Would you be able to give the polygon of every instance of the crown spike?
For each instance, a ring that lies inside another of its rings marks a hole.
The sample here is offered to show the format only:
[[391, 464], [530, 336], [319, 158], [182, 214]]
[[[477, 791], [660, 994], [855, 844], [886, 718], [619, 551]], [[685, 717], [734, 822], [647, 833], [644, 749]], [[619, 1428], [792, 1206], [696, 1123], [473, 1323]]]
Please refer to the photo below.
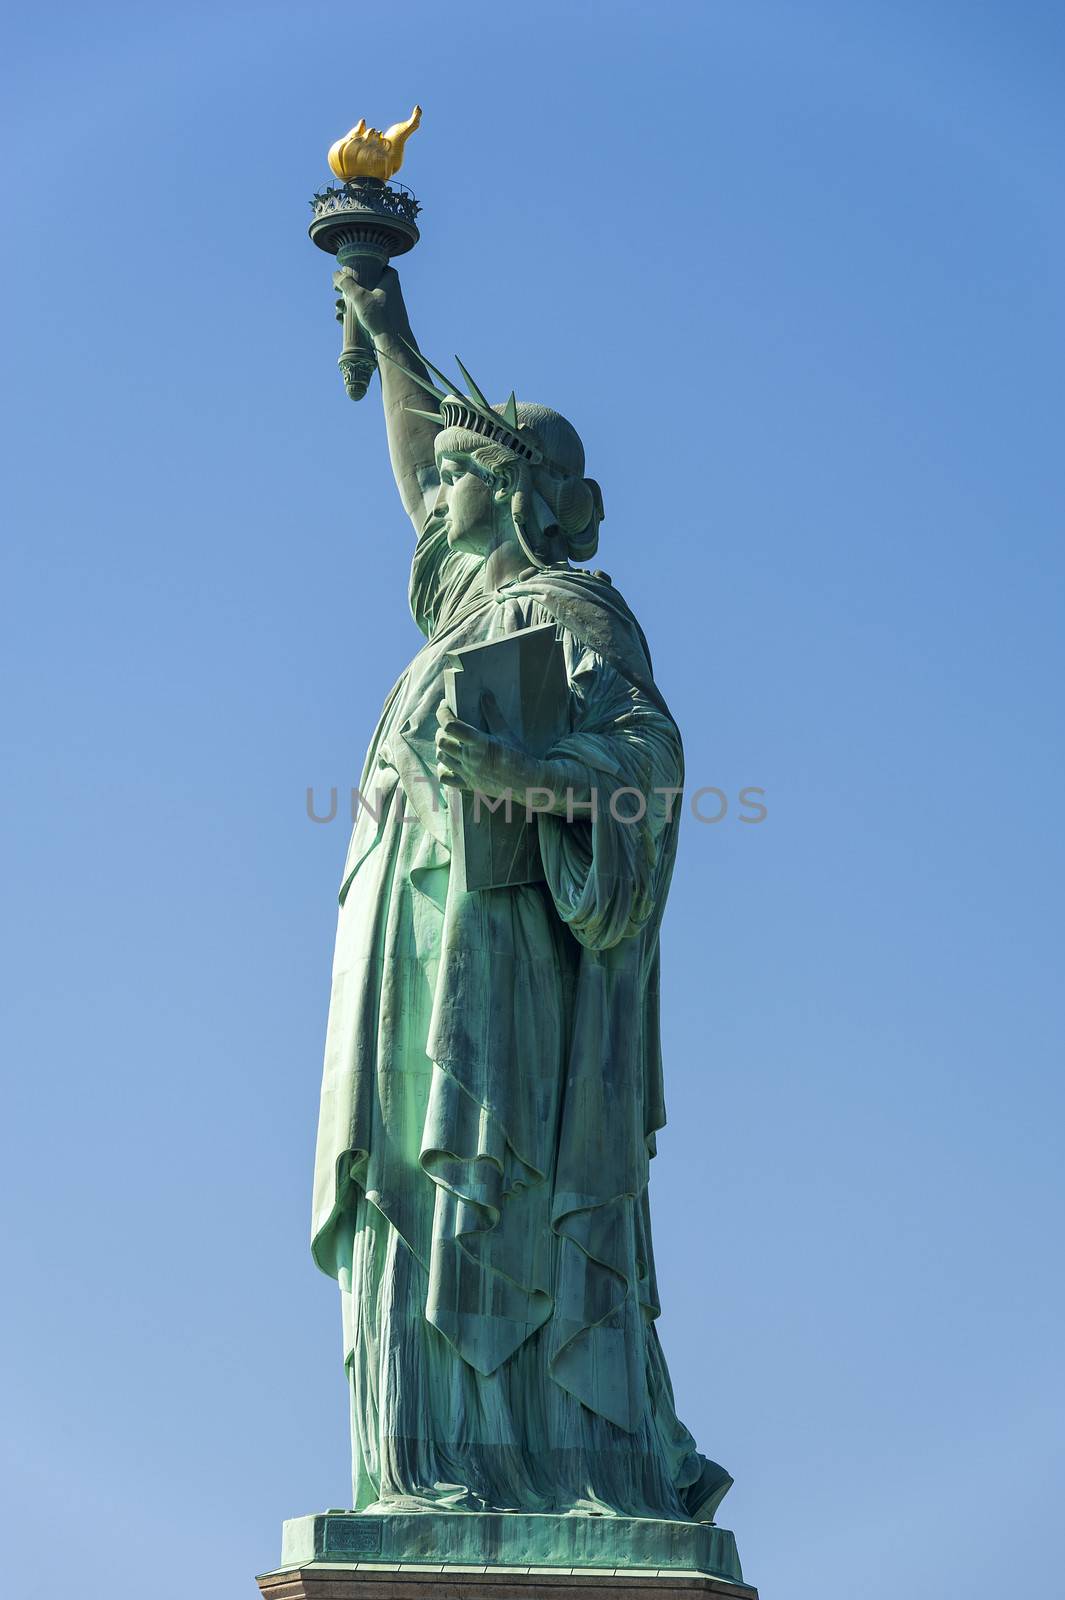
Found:
[[437, 400], [442, 401], [447, 398], [447, 393], [420, 376], [393, 356], [389, 355], [387, 351], [381, 350], [377, 353], [382, 355], [396, 366]]
[[466, 383], [469, 395], [473, 397], [477, 402], [487, 410], [493, 409], [465, 366], [456, 354], [454, 359]]
[[446, 386], [446, 393], [461, 399], [461, 387], [445, 373], [437, 367], [410, 341], [403, 339], [404, 344], [418, 360]]
[[[448, 394], [494, 425], [499, 425], [500, 417], [480, 393], [476, 385], [472, 385], [478, 398], [464, 394], [460, 385], [449, 377], [412, 344], [404, 339], [406, 345], [442, 383], [448, 386]], [[466, 373], [467, 380], [472, 382]]]
[[448, 427], [447, 412], [451, 406], [456, 424], [482, 436], [489, 441], [504, 445], [535, 467], [545, 459], [544, 450], [534, 430], [522, 426], [518, 418], [516, 397], [514, 391], [498, 413], [489, 404], [460, 361], [460, 367], [475, 395], [467, 395], [409, 341], [402, 339], [403, 343], [419, 364], [436, 375], [447, 387], [446, 393], [383, 349], [379, 352], [439, 402], [439, 411], [432, 412], [409, 406], [404, 409], [433, 423], [438, 429]]

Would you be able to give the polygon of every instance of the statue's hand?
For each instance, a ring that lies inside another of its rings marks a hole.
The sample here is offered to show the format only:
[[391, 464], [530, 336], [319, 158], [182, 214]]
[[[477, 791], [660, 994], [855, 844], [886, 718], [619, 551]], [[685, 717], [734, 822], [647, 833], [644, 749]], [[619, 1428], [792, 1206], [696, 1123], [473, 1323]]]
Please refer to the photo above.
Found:
[[437, 773], [444, 786], [480, 793], [494, 799], [505, 797], [509, 793], [516, 802], [524, 804], [528, 790], [545, 788], [546, 763], [521, 749], [506, 726], [493, 696], [487, 694], [483, 702], [486, 720], [497, 732], [486, 733], [456, 718], [445, 702], [437, 710], [438, 729], [436, 737]]
[[336, 271], [333, 276], [333, 285], [344, 301], [351, 306], [359, 322], [371, 337], [390, 332], [402, 332], [406, 324], [406, 315], [398, 275], [393, 268], [387, 267], [382, 275], [378, 287], [370, 290], [360, 285], [352, 272], [347, 267]]

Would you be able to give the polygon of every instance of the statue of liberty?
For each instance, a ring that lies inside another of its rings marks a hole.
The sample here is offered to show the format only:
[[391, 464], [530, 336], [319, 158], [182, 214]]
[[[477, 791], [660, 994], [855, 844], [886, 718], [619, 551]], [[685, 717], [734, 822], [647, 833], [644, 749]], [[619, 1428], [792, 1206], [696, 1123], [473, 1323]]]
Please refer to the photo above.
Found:
[[[354, 1509], [367, 1512], [490, 1511], [709, 1521], [732, 1479], [700, 1453], [679, 1418], [655, 1324], [659, 1310], [648, 1206], [648, 1170], [664, 1115], [659, 1034], [659, 930], [675, 858], [683, 764], [680, 734], [653, 677], [646, 641], [632, 612], [604, 574], [580, 568], [596, 551], [604, 504], [574, 427], [553, 409], [514, 400], [492, 406], [467, 373], [454, 385], [418, 354], [394, 269], [372, 290], [340, 270], [336, 288], [378, 355], [394, 479], [416, 534], [408, 599], [425, 641], [386, 699], [359, 785], [363, 797], [343, 872], [317, 1144], [313, 1258], [340, 1286], [351, 1415]], [[546, 755], [531, 753], [487, 705], [488, 729], [460, 720], [446, 704], [444, 673], [455, 652], [548, 624], [561, 644], [568, 686], [564, 729]], [[542, 880], [466, 891], [452, 861], [458, 794], [525, 802], [536, 791]]]

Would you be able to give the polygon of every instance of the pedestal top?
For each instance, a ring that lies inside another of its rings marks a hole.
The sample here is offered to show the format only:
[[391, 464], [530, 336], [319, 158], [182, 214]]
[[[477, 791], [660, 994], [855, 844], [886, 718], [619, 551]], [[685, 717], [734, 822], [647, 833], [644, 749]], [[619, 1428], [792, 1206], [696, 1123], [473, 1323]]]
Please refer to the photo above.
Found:
[[641, 1590], [662, 1600], [676, 1593], [731, 1596], [738, 1600], [757, 1600], [756, 1591], [744, 1584], [733, 1533], [714, 1524], [625, 1517], [473, 1512], [399, 1511], [379, 1514], [331, 1511], [293, 1519], [284, 1524], [280, 1567], [258, 1579], [261, 1593], [271, 1600], [291, 1600], [312, 1594], [323, 1600], [342, 1595], [363, 1600], [468, 1600], [520, 1590], [524, 1600], [563, 1600], [562, 1591], [597, 1589], [604, 1599]]

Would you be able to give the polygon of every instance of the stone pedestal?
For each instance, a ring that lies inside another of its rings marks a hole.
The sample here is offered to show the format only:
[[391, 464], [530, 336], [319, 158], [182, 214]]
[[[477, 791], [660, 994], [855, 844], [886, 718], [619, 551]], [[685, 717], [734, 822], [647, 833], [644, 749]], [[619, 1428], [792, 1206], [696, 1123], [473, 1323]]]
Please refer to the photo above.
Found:
[[307, 1566], [264, 1574], [256, 1580], [263, 1600], [703, 1600], [758, 1600], [757, 1589], [704, 1575], [671, 1573], [666, 1575], [532, 1569], [383, 1566], [314, 1563]]
[[709, 1523], [686, 1523], [629, 1518], [480, 1513], [392, 1513], [385, 1515], [327, 1512], [284, 1523], [281, 1566], [257, 1578], [263, 1600], [696, 1600], [702, 1596], [757, 1600], [757, 1591], [744, 1583], [732, 1533]]

